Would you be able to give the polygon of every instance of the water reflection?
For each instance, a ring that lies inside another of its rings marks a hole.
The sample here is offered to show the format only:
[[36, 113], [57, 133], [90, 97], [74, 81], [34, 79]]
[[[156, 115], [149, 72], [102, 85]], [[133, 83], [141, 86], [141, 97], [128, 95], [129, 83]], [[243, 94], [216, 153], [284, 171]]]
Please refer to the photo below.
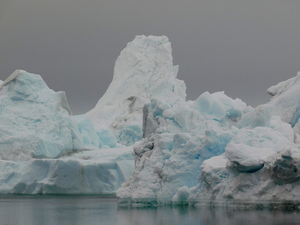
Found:
[[7, 197], [0, 199], [0, 225], [4, 224], [11, 225], [39, 225], [43, 224], [48, 225], [54, 225], [67, 224], [78, 225], [93, 224], [110, 225], [117, 224], [116, 211], [117, 213], [117, 203], [116, 199], [105, 199], [97, 197], [59, 196], [50, 196], [26, 197], [23, 196], [19, 197]]
[[15, 196], [13, 197], [0, 197], [0, 225], [4, 224], [11, 225], [41, 225], [39, 224], [52, 225], [60, 224], [67, 225], [71, 224], [74, 225], [96, 224], [105, 225], [163, 225], [206, 225], [210, 224], [235, 225], [254, 224], [275, 225], [283, 224], [288, 225], [299, 224], [300, 218], [300, 211], [275, 210], [271, 211], [265, 210], [242, 210], [226, 208], [214, 208], [176, 207], [146, 208], [130, 208], [118, 207], [117, 200], [112, 198], [103, 198], [91, 196], [90, 197], [54, 196], [38, 196], [34, 197], [30, 196], [25, 197]]
[[167, 208], [147, 209], [118, 209], [118, 224], [129, 225], [159, 225], [168, 224], [200, 225], [217, 224], [228, 225], [255, 224], [255, 225], [262, 224], [266, 225], [283, 224], [287, 225], [300, 224], [300, 211], [279, 211], [257, 210], [243, 210], [219, 208], [196, 208], [178, 207], [174, 208], [166, 207]]

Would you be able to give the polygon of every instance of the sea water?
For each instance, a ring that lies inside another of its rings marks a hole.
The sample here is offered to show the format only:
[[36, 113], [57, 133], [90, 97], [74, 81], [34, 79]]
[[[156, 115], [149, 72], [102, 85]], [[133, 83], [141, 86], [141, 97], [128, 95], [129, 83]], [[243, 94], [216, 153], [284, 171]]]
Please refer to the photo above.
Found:
[[0, 199], [0, 225], [91, 225], [95, 224], [104, 225], [184, 225], [215, 225], [219, 224], [226, 225], [241, 225], [252, 224], [277, 225], [282, 224], [287, 225], [300, 224], [300, 211], [296, 209], [283, 210], [249, 209], [243, 209], [227, 207], [193, 207], [181, 206], [173, 207], [169, 206], [163, 207], [139, 207], [135, 208], [129, 207], [119, 207], [117, 198], [112, 198], [92, 196], [2, 196]]

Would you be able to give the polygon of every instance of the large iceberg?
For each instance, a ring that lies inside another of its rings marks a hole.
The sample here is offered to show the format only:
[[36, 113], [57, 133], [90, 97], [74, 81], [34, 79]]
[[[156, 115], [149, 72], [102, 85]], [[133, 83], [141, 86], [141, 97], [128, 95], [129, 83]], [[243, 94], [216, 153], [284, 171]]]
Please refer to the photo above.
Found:
[[145, 36], [135, 37], [121, 53], [116, 62], [113, 79], [105, 94], [93, 109], [83, 115], [72, 116], [64, 92], [55, 92], [48, 88], [40, 76], [19, 70], [0, 83], [0, 194], [117, 194], [122, 202], [159, 204], [163, 203], [184, 204], [193, 204], [200, 201], [224, 200], [259, 201], [300, 200], [299, 188], [300, 184], [300, 100], [300, 73], [295, 77], [269, 88], [268, 93], [273, 96], [268, 103], [252, 108], [239, 99], [232, 99], [223, 92], [210, 93], [206, 91], [194, 101], [186, 101], [185, 86], [184, 82], [177, 79], [178, 67], [173, 65], [171, 45], [167, 37]]

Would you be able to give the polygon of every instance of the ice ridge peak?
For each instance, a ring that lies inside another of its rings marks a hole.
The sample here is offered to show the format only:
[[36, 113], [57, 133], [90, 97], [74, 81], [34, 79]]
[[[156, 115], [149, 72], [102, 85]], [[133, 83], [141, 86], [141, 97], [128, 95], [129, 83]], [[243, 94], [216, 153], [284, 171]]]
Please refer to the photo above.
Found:
[[142, 107], [154, 98], [168, 102], [184, 101], [186, 96], [185, 92], [186, 88], [184, 82], [177, 79], [178, 67], [173, 65], [173, 61], [171, 44], [166, 36], [149, 36], [139, 35], [132, 42], [128, 43], [126, 48], [120, 54], [115, 64], [113, 79], [106, 92], [93, 109], [87, 113], [93, 120], [96, 130], [100, 136], [102, 132], [109, 133], [113, 133], [118, 143], [125, 145], [130, 145], [142, 138]]

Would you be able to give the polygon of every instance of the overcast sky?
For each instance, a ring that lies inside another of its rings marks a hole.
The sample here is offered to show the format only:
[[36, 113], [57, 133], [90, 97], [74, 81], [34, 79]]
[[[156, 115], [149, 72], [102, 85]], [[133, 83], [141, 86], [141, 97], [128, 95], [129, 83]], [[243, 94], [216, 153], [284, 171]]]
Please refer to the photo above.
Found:
[[300, 69], [300, 0], [294, 0], [107, 0], [0, 0], [0, 79], [3, 80], [17, 68], [42, 75], [48, 86], [56, 91], [66, 91], [69, 103], [74, 114], [84, 113], [94, 107], [98, 100], [103, 95], [112, 79], [114, 63], [122, 49], [137, 35], [167, 35], [172, 44], [174, 63], [179, 65], [179, 79], [184, 80], [187, 86], [188, 99], [194, 100], [205, 91], [223, 91], [232, 98], [240, 98], [248, 104], [254, 106], [269, 101], [269, 96], [265, 93], [268, 87], [295, 76]]

